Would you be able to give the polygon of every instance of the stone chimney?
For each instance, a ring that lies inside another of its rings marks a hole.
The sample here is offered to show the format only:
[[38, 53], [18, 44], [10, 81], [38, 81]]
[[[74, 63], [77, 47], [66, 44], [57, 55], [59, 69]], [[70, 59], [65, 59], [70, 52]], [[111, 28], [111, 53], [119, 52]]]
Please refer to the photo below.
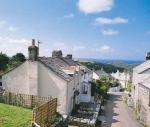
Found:
[[62, 58], [63, 56], [62, 51], [60, 50], [54, 50], [52, 53], [52, 58]]
[[148, 52], [146, 56], [146, 60], [150, 60], [150, 52]]
[[66, 54], [68, 55], [64, 58], [71, 59], [72, 59], [72, 54]]
[[32, 45], [28, 47], [28, 52], [29, 60], [34, 61], [36, 61], [38, 57], [39, 51], [38, 47], [35, 45], [35, 39], [32, 39]]

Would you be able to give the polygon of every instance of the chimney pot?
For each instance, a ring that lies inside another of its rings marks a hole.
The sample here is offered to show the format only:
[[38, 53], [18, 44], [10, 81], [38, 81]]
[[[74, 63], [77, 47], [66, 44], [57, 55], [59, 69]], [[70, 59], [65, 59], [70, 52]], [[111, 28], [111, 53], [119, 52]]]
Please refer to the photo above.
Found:
[[52, 57], [55, 58], [62, 58], [63, 55], [61, 50], [54, 50], [52, 53]]
[[72, 59], [72, 54], [67, 54], [66, 58], [68, 59]]

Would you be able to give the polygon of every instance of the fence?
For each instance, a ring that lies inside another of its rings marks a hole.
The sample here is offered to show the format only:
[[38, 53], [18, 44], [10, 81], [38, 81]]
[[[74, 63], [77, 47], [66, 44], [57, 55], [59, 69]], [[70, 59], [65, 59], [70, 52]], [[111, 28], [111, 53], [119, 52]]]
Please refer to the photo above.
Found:
[[29, 108], [35, 108], [33, 107], [38, 106], [47, 102], [53, 99], [52, 97], [41, 97], [33, 95], [22, 94], [18, 94], [9, 92], [4, 92], [2, 93], [1, 91], [0, 96], [0, 102], [2, 103], [9, 104], [11, 105], [24, 107]]
[[[52, 99], [51, 101], [47, 102], [40, 106], [33, 109], [33, 123], [35, 123], [41, 127], [50, 127], [53, 123], [54, 122], [55, 122], [56, 113], [57, 105], [57, 99]], [[32, 126], [34, 127], [34, 125]]]
[[57, 104], [57, 100], [56, 98], [48, 97], [41, 97], [33, 95], [21, 94], [17, 94], [9, 92], [0, 92], [0, 103], [11, 104], [9, 105], [19, 106], [27, 108], [32, 108], [33, 110], [33, 122], [32, 127], [33, 127], [37, 126], [35, 124], [39, 125], [39, 127], [50, 127], [50, 126], [54, 121], [56, 117]]

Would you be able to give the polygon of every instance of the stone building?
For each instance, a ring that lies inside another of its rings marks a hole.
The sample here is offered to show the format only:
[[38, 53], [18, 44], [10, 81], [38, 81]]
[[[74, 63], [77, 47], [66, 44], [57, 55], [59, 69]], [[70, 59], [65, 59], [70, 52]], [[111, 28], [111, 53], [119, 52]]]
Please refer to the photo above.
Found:
[[123, 73], [119, 72], [119, 71], [118, 69], [116, 73], [112, 73], [111, 76], [114, 78], [112, 79], [118, 80], [121, 85], [122, 88], [127, 88], [127, 84], [130, 82], [131, 82], [132, 79], [131, 78], [132, 74], [131, 76], [131, 73], [127, 72], [121, 72]]
[[15, 93], [19, 93], [35, 95], [42, 96], [53, 96], [58, 98], [58, 105], [57, 110], [63, 115], [69, 115], [76, 104], [80, 103], [81, 102], [89, 102], [91, 99], [91, 84], [88, 82], [92, 80], [92, 71], [72, 59], [72, 55], [68, 55], [64, 58], [62, 51], [53, 51], [52, 56], [53, 57], [39, 57], [39, 48], [35, 45], [35, 41], [33, 38], [32, 43], [32, 44], [33, 45], [29, 46], [28, 51], [29, 57], [25, 62], [2, 75], [2, 84], [6, 91], [9, 91]]
[[132, 92], [132, 96], [134, 100], [134, 106], [137, 112], [137, 116], [144, 125], [150, 126], [150, 59], [149, 55], [150, 57], [149, 53], [146, 58], [146, 61], [140, 65], [134, 68], [133, 70], [133, 74], [132, 85], [133, 85]]

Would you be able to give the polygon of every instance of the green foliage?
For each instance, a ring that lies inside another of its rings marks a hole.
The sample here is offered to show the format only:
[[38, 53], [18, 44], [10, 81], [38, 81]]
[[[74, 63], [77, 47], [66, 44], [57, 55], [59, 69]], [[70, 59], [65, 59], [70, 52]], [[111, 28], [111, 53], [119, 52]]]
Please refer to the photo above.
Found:
[[103, 68], [105, 72], [109, 73], [116, 72], [118, 70], [121, 72], [125, 71], [123, 70], [125, 69], [121, 67], [117, 67], [110, 64], [99, 63], [95, 62], [94, 63], [90, 62], [80, 62], [83, 64], [89, 68], [89, 69], [94, 70], [101, 70], [99, 69]]
[[0, 103], [0, 127], [27, 127], [31, 126], [32, 116], [32, 110], [19, 107], [9, 105]]
[[104, 76], [100, 78], [101, 81], [106, 82], [107, 81], [107, 77]]
[[109, 82], [103, 82], [105, 81], [98, 79], [100, 80], [92, 81], [91, 84], [91, 94], [93, 97], [95, 93], [100, 94], [98, 95], [105, 96], [106, 95], [109, 87]]
[[9, 58], [6, 54], [0, 53], [0, 71], [5, 71], [7, 69], [7, 65], [9, 62]]
[[115, 80], [111, 82], [111, 87], [117, 87], [121, 84], [116, 80]]
[[8, 65], [9, 68], [12, 68], [18, 65], [26, 60], [25, 57], [22, 53], [17, 53], [16, 55], [12, 56], [12, 59], [11, 57]]
[[26, 60], [24, 55], [22, 53], [18, 53], [12, 57], [11, 60], [22, 62], [24, 62]]
[[130, 92], [132, 91], [132, 85], [133, 84], [129, 83], [127, 85], [127, 91]]

